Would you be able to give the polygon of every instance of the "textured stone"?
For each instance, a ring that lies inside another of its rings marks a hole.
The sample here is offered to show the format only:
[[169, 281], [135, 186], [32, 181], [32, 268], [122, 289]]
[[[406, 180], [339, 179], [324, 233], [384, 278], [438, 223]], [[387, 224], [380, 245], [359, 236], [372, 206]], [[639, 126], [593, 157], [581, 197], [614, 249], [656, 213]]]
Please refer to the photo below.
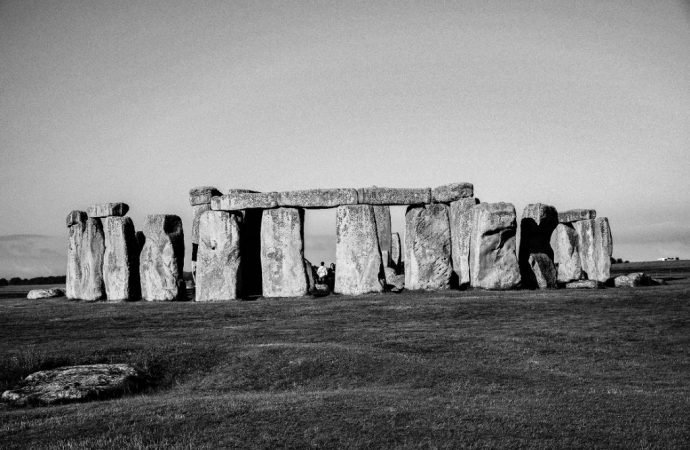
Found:
[[390, 207], [385, 205], [376, 205], [378, 206], [373, 206], [375, 215], [378, 241], [384, 267], [388, 267], [391, 260], [391, 249], [392, 243], [391, 222]]
[[190, 189], [189, 193], [189, 197], [190, 205], [193, 206], [208, 204], [210, 204], [212, 197], [223, 195], [217, 188], [210, 186], [201, 186]]
[[517, 287], [521, 281], [519, 266], [516, 251], [516, 213], [513, 205], [509, 203], [481, 203], [473, 207], [473, 217], [472, 234], [470, 244], [470, 266], [471, 286], [486, 289], [509, 289]]
[[405, 275], [396, 273], [395, 269], [389, 267], [384, 268], [385, 276], [386, 288], [392, 292], [400, 292], [404, 289], [405, 283]]
[[431, 203], [431, 188], [395, 188], [371, 187], [357, 189], [358, 195], [358, 203], [362, 204], [377, 205], [407, 205], [426, 204]]
[[281, 192], [277, 194], [277, 198], [278, 206], [285, 207], [316, 208], [330, 208], [342, 205], [348, 205], [357, 204], [358, 200], [357, 189], [318, 189], [302, 190]]
[[[528, 288], [540, 288], [544, 281], [538, 279], [546, 273], [550, 274], [555, 268], [553, 261], [553, 251], [550, 244], [550, 240], [554, 230], [558, 224], [558, 213], [554, 207], [540, 203], [528, 204], [524, 209], [520, 227], [520, 238], [519, 260], [521, 272], [522, 286]], [[530, 256], [537, 253], [542, 254], [549, 260], [550, 264], [543, 258], [538, 258], [538, 268], [530, 260]], [[542, 272], [536, 274], [534, 268]]]
[[310, 261], [305, 258], [303, 261], [304, 265], [304, 269], [307, 277], [307, 286], [309, 293], [315, 289], [315, 284], [316, 276], [314, 268]]
[[36, 372], [29, 375], [14, 389], [3, 392], [2, 400], [16, 406], [57, 404], [110, 398], [127, 393], [135, 392], [146, 385], [145, 379], [135, 368], [127, 364], [95, 364], [91, 365], [71, 366]]
[[615, 277], [614, 282], [614, 287], [635, 287], [656, 285], [660, 283], [652, 278], [646, 274], [641, 272], [636, 272], [634, 273], [630, 273], [626, 275], [622, 275]]
[[401, 241], [399, 233], [391, 233], [391, 249], [389, 265], [395, 269], [396, 273], [400, 273], [401, 264], [402, 258], [402, 248]]
[[38, 289], [30, 290], [27, 295], [27, 299], [33, 299], [31, 300], [39, 299], [60, 297], [65, 295], [62, 289], [56, 288], [51, 288], [47, 289]]
[[212, 198], [211, 209], [216, 210], [235, 211], [247, 209], [268, 209], [278, 207], [278, 194], [274, 192], [255, 193], [251, 192], [235, 192], [229, 194]]
[[90, 206], [87, 210], [88, 216], [94, 218], [99, 218], [113, 216], [123, 216], [129, 211], [129, 206], [125, 203], [119, 202], [114, 203], [102, 203]]
[[100, 219], [94, 218], [88, 218], [81, 222], [77, 223], [69, 227], [68, 264], [66, 278], [66, 296], [71, 299], [78, 299], [90, 301], [101, 299], [105, 296], [103, 277], [103, 261], [105, 249], [104, 235]]
[[444, 204], [433, 204], [429, 205], [408, 207], [405, 217], [406, 221], [405, 248], [405, 287], [410, 290], [437, 290], [449, 288], [453, 271], [451, 260], [451, 238], [448, 206]]
[[264, 211], [261, 227], [261, 257], [263, 292], [264, 297], [294, 297], [306, 295], [308, 290], [307, 277], [304, 267], [304, 255], [303, 226], [304, 210], [297, 208], [287, 208], [283, 207]]
[[161, 301], [182, 300], [186, 299], [185, 285], [183, 281], [184, 247], [184, 239], [181, 219], [177, 216], [159, 214], [157, 215], [148, 215], [144, 227], [145, 243], [140, 256], [141, 295], [144, 300], [153, 301]]
[[464, 182], [453, 183], [440, 186], [432, 189], [432, 201], [436, 203], [450, 203], [465, 198], [470, 198], [474, 196], [473, 184]]
[[547, 255], [543, 253], [531, 253], [528, 258], [528, 263], [530, 268], [530, 272], [534, 277], [537, 289], [552, 289], [557, 287], [557, 273], [556, 268], [551, 258]]
[[592, 209], [573, 209], [571, 210], [563, 211], [558, 213], [558, 221], [561, 223], [570, 223], [582, 220], [592, 220], [596, 218], [596, 211]]
[[597, 289], [602, 287], [604, 285], [595, 280], [577, 280], [579, 281], [574, 281], [566, 283], [565, 286], [566, 289]]
[[237, 299], [241, 292], [240, 263], [241, 259], [240, 246], [240, 226], [241, 216], [237, 213], [222, 211], [207, 211], [200, 214], [199, 227], [199, 244], [197, 256], [197, 263], [195, 301], [220, 301]]
[[88, 215], [83, 211], [73, 210], [67, 215], [66, 220], [66, 225], [68, 228], [73, 225], [87, 221]]
[[138, 244], [132, 220], [128, 217], [118, 217], [114, 216], [102, 219], [105, 242], [105, 249], [103, 267], [103, 276], [107, 300], [112, 301], [118, 301], [140, 299], [139, 262]]
[[583, 275], [578, 248], [578, 239], [576, 231], [571, 224], [558, 224], [552, 235], [551, 244], [554, 254], [554, 261], [557, 266], [557, 276], [558, 282], [565, 283], [581, 279]]
[[456, 275], [459, 286], [467, 286], [470, 282], [470, 268], [469, 264], [470, 244], [473, 221], [473, 207], [476, 203], [475, 198], [461, 198], [461, 199], [450, 203], [449, 213], [451, 237], [451, 250], [453, 269]]
[[211, 210], [211, 206], [209, 202], [208, 204], [200, 204], [192, 206], [193, 212], [193, 216], [191, 236], [191, 241], [194, 245], [199, 243], [199, 221], [200, 217], [203, 212]]
[[612, 237], [607, 217], [602, 217], [591, 220], [584, 220], [572, 223], [578, 237], [578, 250], [583, 271], [589, 280], [596, 280], [600, 282], [606, 282], [610, 277], [610, 260], [613, 249]]
[[379, 248], [374, 210], [371, 205], [349, 205], [337, 207], [336, 215], [336, 259], [335, 292], [348, 295], [358, 295], [371, 292], [381, 292], [383, 287], [379, 280], [379, 275], [382, 270], [382, 262]]

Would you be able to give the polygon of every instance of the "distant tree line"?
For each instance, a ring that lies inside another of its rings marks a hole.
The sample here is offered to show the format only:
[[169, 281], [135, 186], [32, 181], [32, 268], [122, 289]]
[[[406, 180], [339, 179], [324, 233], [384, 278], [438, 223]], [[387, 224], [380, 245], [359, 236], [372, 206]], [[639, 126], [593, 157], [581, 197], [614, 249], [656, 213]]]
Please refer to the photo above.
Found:
[[38, 277], [27, 279], [20, 278], [18, 277], [14, 277], [8, 280], [4, 278], [0, 278], [0, 286], [17, 285], [26, 285], [49, 284], [61, 284], [66, 282], [66, 276], [52, 276]]
[[630, 261], [629, 260], [625, 260], [625, 261], [621, 258], [615, 258], [611, 257], [610, 259], [611, 263], [612, 264], [629, 263]]

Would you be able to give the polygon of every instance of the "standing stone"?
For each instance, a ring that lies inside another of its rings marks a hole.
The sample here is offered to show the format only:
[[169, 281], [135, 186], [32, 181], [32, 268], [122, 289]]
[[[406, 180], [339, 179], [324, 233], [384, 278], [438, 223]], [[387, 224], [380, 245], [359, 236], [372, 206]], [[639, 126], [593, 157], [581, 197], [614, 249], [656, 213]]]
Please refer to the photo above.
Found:
[[470, 242], [472, 230], [472, 209], [476, 202], [475, 198], [462, 198], [459, 200], [451, 202], [449, 211], [451, 238], [451, 250], [453, 269], [457, 277], [459, 286], [463, 287], [470, 284], [470, 265], [469, 267]]
[[140, 296], [139, 263], [138, 245], [132, 218], [111, 216], [103, 219], [103, 225], [105, 241], [105, 251], [103, 267], [103, 275], [107, 299], [111, 301], [120, 301], [138, 299]]
[[542, 289], [552, 289], [557, 287], [557, 273], [553, 262], [549, 256], [544, 253], [531, 253], [529, 256], [528, 261], [530, 273], [534, 278], [537, 288]]
[[191, 240], [192, 244], [199, 244], [199, 221], [200, 217], [203, 212], [211, 210], [210, 204], [200, 204], [198, 205], [192, 205], [193, 213], [192, 229], [191, 236]]
[[[523, 287], [532, 288], [540, 288], [553, 287], [550, 282], [546, 283], [544, 276], [548, 274], [549, 279], [551, 274], [556, 272], [553, 260], [553, 251], [550, 244], [551, 235], [558, 224], [558, 213], [553, 206], [538, 203], [527, 205], [523, 212], [520, 229], [521, 237], [520, 241], [519, 260]], [[529, 259], [532, 254], [540, 254], [537, 258]]]
[[371, 292], [383, 292], [383, 287], [379, 279], [379, 275], [382, 271], [382, 264], [377, 235], [377, 230], [374, 209], [369, 205], [349, 205], [338, 207], [336, 215], [336, 232], [337, 236], [336, 253], [336, 270], [334, 292], [349, 295], [358, 295]]
[[391, 253], [390, 266], [395, 270], [396, 274], [400, 273], [402, 256], [402, 248], [401, 241], [399, 233], [391, 233]]
[[240, 226], [241, 216], [237, 213], [222, 211], [207, 211], [202, 213], [199, 219], [199, 244], [197, 256], [197, 265], [195, 301], [220, 301], [237, 299], [240, 294], [240, 262], [241, 258], [240, 247]]
[[373, 206], [375, 215], [378, 239], [384, 267], [388, 267], [391, 260], [391, 248], [392, 244], [390, 207], [385, 205], [378, 205]]
[[405, 257], [405, 288], [412, 290], [437, 290], [449, 288], [453, 271], [451, 261], [451, 237], [448, 206], [444, 204], [431, 204], [429, 205], [408, 207], [406, 214]]
[[607, 282], [610, 277], [610, 260], [613, 248], [612, 237], [607, 217], [602, 217], [591, 220], [584, 220], [572, 223], [578, 236], [578, 249], [583, 272], [587, 275], [587, 279], [592, 280], [596, 280], [603, 283]]
[[175, 215], [160, 215], [148, 215], [144, 227], [145, 243], [140, 256], [140, 267], [141, 293], [143, 299], [150, 301], [161, 301], [182, 300], [186, 298], [185, 285], [183, 278], [184, 250], [184, 239], [181, 219]]
[[554, 261], [557, 266], [557, 278], [558, 282], [563, 283], [580, 280], [583, 276], [578, 247], [578, 239], [576, 231], [571, 224], [566, 224], [560, 223], [555, 229], [552, 235], [551, 244], [554, 254]]
[[304, 268], [307, 278], [307, 287], [309, 292], [313, 291], [315, 288], [316, 273], [315, 275], [313, 266], [310, 261], [304, 258], [303, 263], [304, 261]]
[[510, 289], [515, 288], [520, 284], [521, 279], [516, 250], [516, 213], [512, 203], [481, 203], [473, 207], [473, 226], [470, 247], [470, 266], [471, 286], [486, 289]]
[[105, 249], [104, 236], [101, 221], [96, 218], [87, 218], [86, 213], [79, 211], [72, 211], [67, 219], [67, 223], [72, 223], [69, 227], [69, 236], [68, 259], [66, 281], [66, 296], [71, 299], [78, 299], [90, 301], [102, 299], [105, 294], [103, 278], [103, 261]]
[[294, 297], [306, 295], [308, 290], [307, 277], [304, 266], [304, 258], [303, 223], [304, 209], [283, 207], [264, 211], [261, 226], [261, 258], [263, 293], [264, 297]]

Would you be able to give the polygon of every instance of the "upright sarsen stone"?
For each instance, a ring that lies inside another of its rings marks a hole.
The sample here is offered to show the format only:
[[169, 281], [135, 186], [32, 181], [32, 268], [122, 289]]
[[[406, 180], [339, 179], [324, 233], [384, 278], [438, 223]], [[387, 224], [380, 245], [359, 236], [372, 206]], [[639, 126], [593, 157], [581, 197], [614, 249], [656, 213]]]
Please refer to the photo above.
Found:
[[261, 257], [263, 296], [268, 297], [293, 297], [306, 295], [308, 290], [307, 275], [305, 271], [304, 258], [303, 221], [304, 213], [303, 209], [282, 207], [276, 209], [264, 210], [261, 226]]
[[378, 205], [373, 206], [375, 215], [378, 239], [384, 267], [389, 265], [391, 258], [391, 241], [392, 237], [391, 228], [391, 222], [390, 207], [385, 205]]
[[139, 264], [138, 244], [133, 223], [130, 217], [123, 217], [111, 216], [102, 219], [105, 239], [105, 251], [103, 267], [103, 275], [107, 300], [112, 301], [121, 301], [138, 299], [140, 297]]
[[408, 207], [406, 214], [405, 257], [405, 288], [413, 290], [421, 289], [428, 290], [449, 289], [452, 274], [451, 255], [451, 237], [448, 207], [444, 204], [431, 204], [429, 205]]
[[582, 269], [589, 280], [594, 280], [604, 283], [610, 278], [610, 261], [613, 246], [611, 233], [607, 217], [603, 217], [590, 220], [584, 220], [572, 223], [578, 237], [578, 248]]
[[197, 256], [197, 267], [195, 301], [220, 301], [237, 299], [240, 295], [241, 289], [240, 266], [241, 257], [240, 248], [240, 227], [241, 215], [237, 213], [210, 210], [202, 213], [199, 219], [199, 244]]
[[159, 215], [148, 215], [144, 227], [145, 243], [140, 256], [140, 267], [141, 291], [142, 299], [150, 301], [160, 301], [183, 300], [185, 296], [185, 285], [183, 279], [184, 249], [184, 239], [181, 219], [175, 215], [157, 214]]
[[101, 299], [105, 296], [105, 291], [103, 279], [103, 261], [105, 249], [104, 236], [101, 221], [96, 218], [87, 218], [86, 213], [78, 211], [72, 211], [67, 219], [69, 233], [68, 259], [66, 279], [66, 296], [71, 299], [78, 299], [90, 301]]
[[481, 203], [473, 207], [473, 226], [470, 247], [470, 264], [471, 286], [486, 289], [509, 289], [517, 287], [521, 281], [519, 266], [516, 251], [516, 215], [514, 206], [509, 203]]
[[338, 207], [336, 215], [336, 232], [337, 236], [336, 253], [336, 271], [334, 292], [349, 295], [358, 295], [370, 292], [383, 292], [383, 286], [379, 280], [379, 276], [382, 272], [382, 261], [379, 249], [375, 216], [372, 205], [348, 205]]
[[211, 210], [210, 202], [207, 204], [200, 204], [192, 206], [193, 212], [193, 216], [191, 236], [191, 240], [192, 244], [199, 244], [199, 223], [200, 217], [203, 212]]
[[400, 272], [401, 268], [402, 254], [402, 248], [401, 241], [399, 233], [391, 233], [391, 259], [389, 264], [394, 270], [395, 268], [396, 274]]
[[451, 202], [449, 212], [451, 240], [451, 252], [453, 269], [457, 277], [459, 286], [467, 286], [470, 282], [470, 269], [469, 265], [470, 243], [473, 222], [472, 217], [473, 206], [477, 203], [474, 197], [470, 198], [462, 198], [459, 200]]
[[559, 223], [552, 234], [551, 243], [554, 255], [554, 262], [557, 267], [557, 278], [558, 282], [563, 283], [580, 280], [582, 277], [582, 270], [578, 248], [578, 236], [572, 224]]

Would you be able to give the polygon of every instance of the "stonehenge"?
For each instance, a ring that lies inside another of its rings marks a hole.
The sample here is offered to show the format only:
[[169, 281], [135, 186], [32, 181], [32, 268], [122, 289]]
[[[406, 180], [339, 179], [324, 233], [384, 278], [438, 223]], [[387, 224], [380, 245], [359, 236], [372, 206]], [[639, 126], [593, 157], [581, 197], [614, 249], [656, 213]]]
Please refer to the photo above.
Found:
[[[390, 188], [382, 187], [314, 189], [279, 192], [260, 192], [248, 189], [230, 189], [224, 194], [214, 186], [201, 186], [189, 190], [192, 225], [192, 269], [195, 280], [194, 300], [200, 302], [236, 300], [258, 296], [288, 298], [315, 293], [318, 284], [312, 264], [305, 257], [304, 210], [335, 208], [336, 222], [335, 273], [330, 282], [335, 294], [353, 295], [406, 290], [553, 288], [583, 289], [615, 284], [609, 277], [613, 241], [607, 217], [598, 217], [594, 209], [576, 209], [560, 212], [548, 204], [535, 203], [525, 206], [518, 229], [515, 207], [509, 203], [482, 203], [474, 197], [474, 185], [460, 181], [433, 188]], [[74, 210], [65, 218], [69, 236], [66, 295], [69, 299], [121, 301], [131, 300], [168, 301], [188, 299], [183, 274], [185, 244], [181, 217], [168, 214], [148, 214], [142, 231], [135, 231], [126, 202], [93, 204], [84, 211]], [[405, 235], [392, 231], [390, 206], [405, 206]]]

